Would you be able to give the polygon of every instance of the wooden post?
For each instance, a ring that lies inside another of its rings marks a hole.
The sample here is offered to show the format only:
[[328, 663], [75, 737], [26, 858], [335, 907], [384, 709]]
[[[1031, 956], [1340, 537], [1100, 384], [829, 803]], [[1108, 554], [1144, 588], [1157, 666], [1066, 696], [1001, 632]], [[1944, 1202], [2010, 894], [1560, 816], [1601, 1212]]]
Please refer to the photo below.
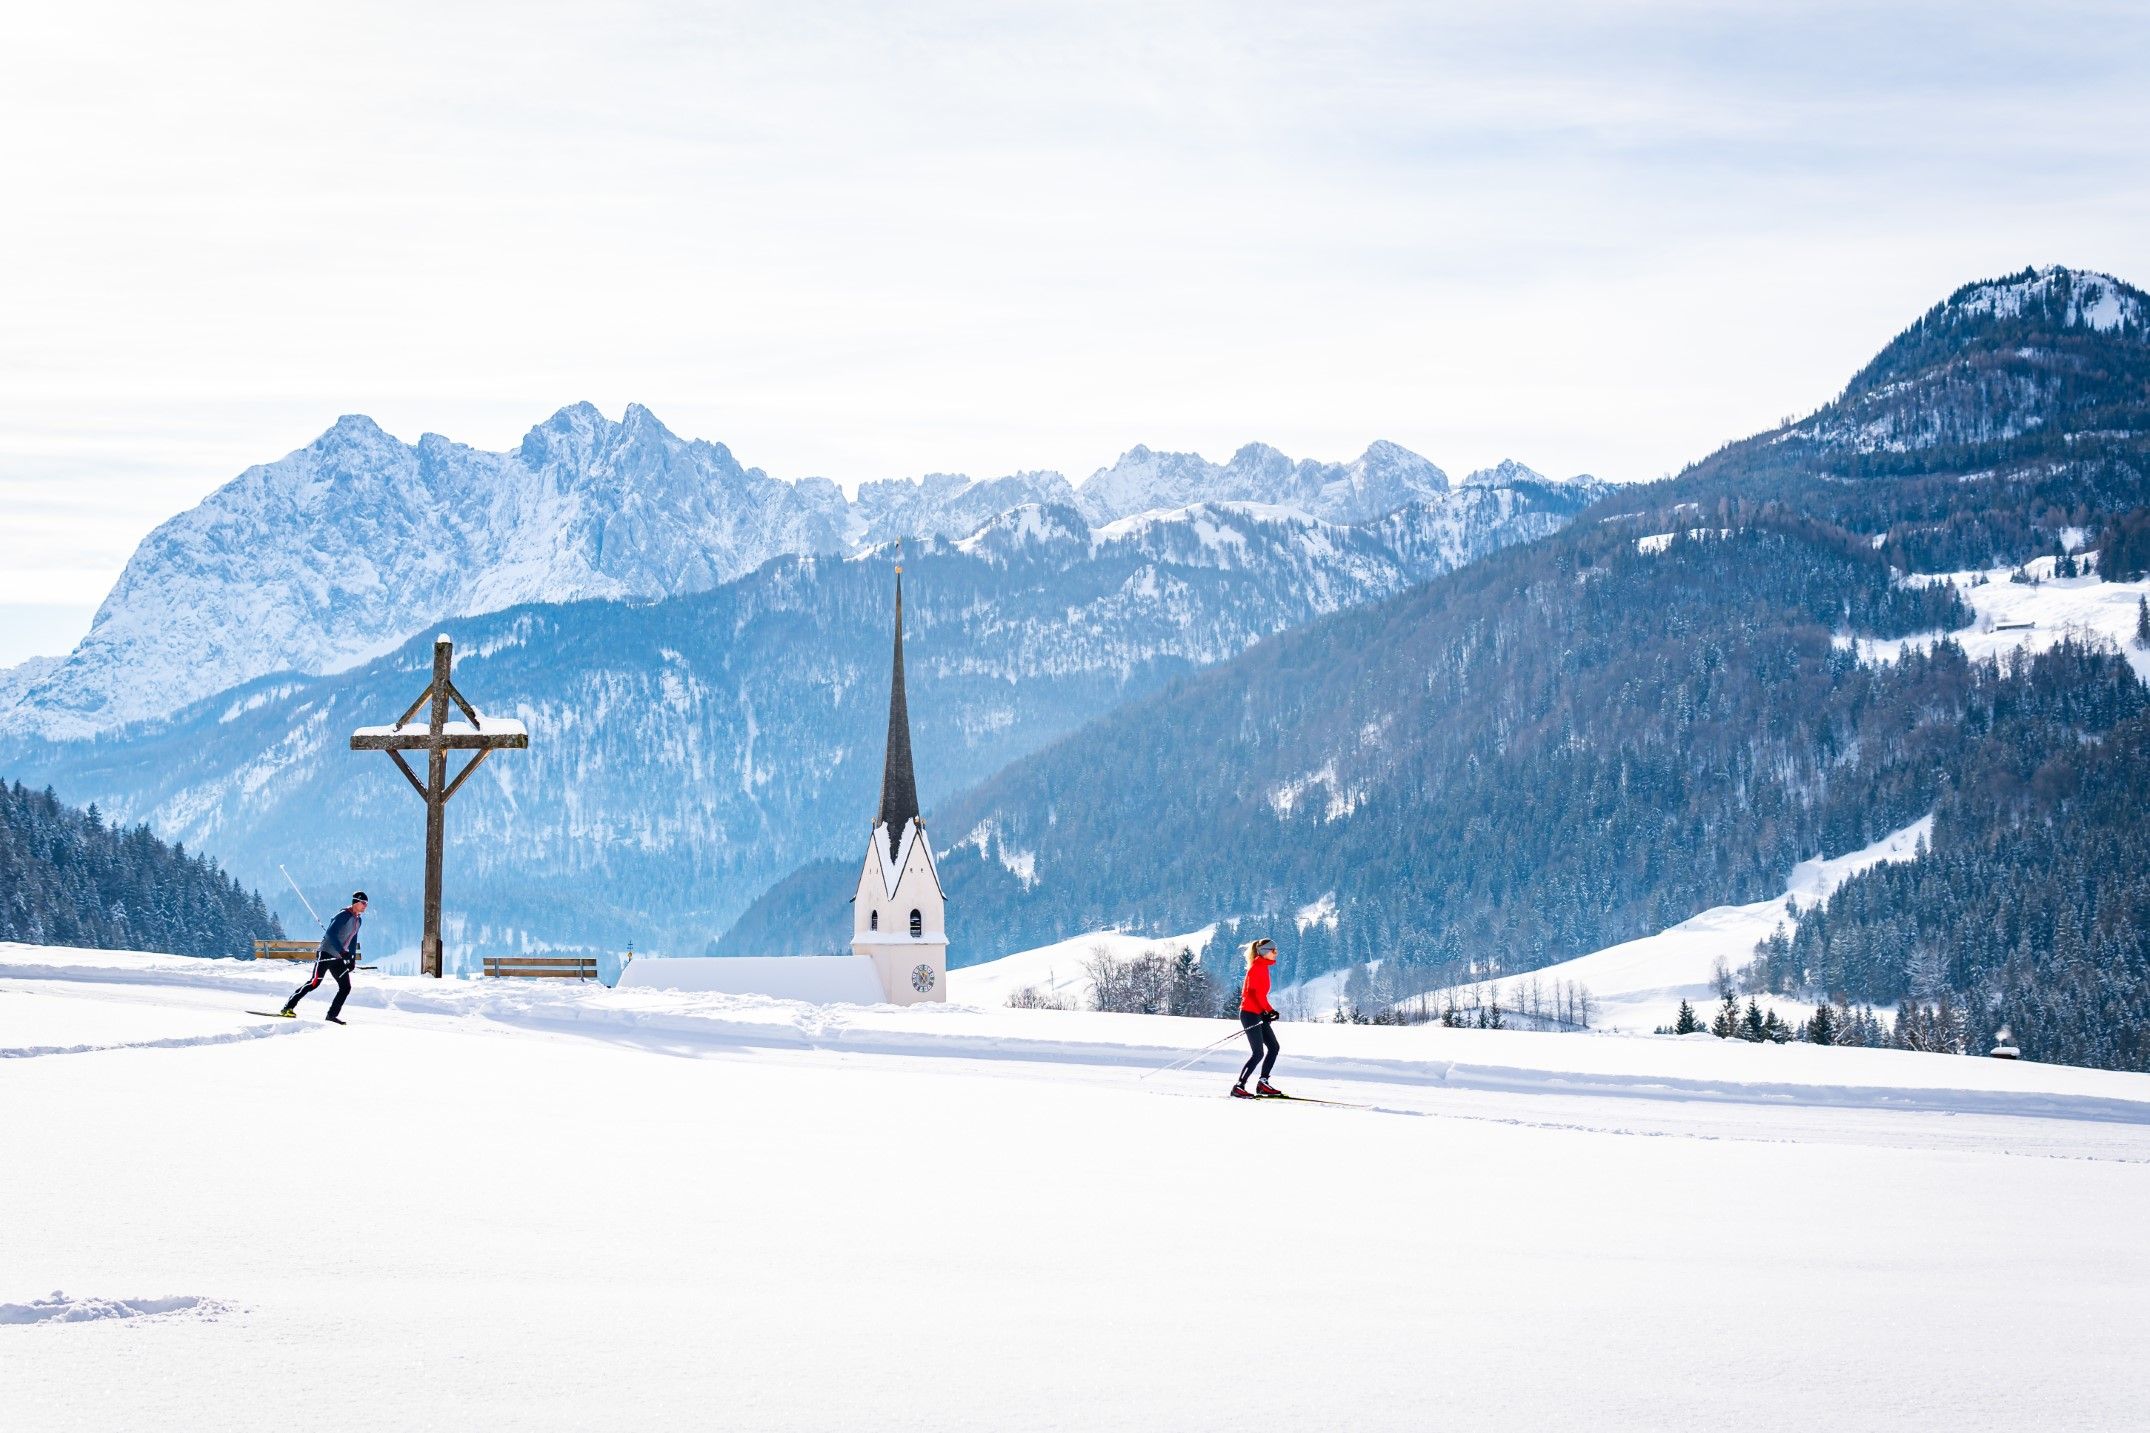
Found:
[[[436, 639], [431, 683], [393, 727], [361, 728], [351, 739], [352, 750], [386, 750], [426, 806], [426, 831], [421, 971], [437, 979], [445, 973], [441, 931], [445, 804], [494, 749], [527, 749], [527, 734], [519, 721], [483, 718], [455, 687], [452, 680], [452, 641], [444, 634]], [[406, 750], [424, 750], [428, 757], [426, 778], [422, 784], [403, 757]], [[450, 782], [447, 773], [447, 754], [451, 750], [470, 750], [472, 758]], [[447, 719], [451, 702], [470, 720], [451, 728]], [[430, 704], [427, 723], [423, 728], [409, 726], [410, 719]]]
[[[421, 974], [437, 978], [443, 975], [441, 918], [447, 752], [445, 746], [436, 740], [429, 746], [427, 778], [423, 932], [421, 944]], [[446, 725], [453, 645], [444, 634], [435, 640], [429, 732], [437, 737]]]

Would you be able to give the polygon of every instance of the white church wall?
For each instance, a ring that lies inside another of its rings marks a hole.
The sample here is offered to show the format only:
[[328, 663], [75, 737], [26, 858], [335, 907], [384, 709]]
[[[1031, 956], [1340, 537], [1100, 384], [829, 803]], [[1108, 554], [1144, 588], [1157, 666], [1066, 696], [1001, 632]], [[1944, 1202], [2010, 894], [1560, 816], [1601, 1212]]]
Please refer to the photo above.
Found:
[[882, 978], [873, 961], [860, 954], [832, 956], [749, 957], [635, 957], [622, 971], [617, 987], [662, 989], [689, 992], [765, 995], [822, 1004], [843, 1003], [868, 1005], [886, 1003]]
[[[945, 1001], [947, 997], [946, 942], [932, 939], [883, 941], [862, 940], [854, 941], [854, 950], [860, 958], [873, 964], [887, 1002], [901, 1005]], [[917, 973], [921, 965], [927, 969], [926, 990], [918, 989]]]

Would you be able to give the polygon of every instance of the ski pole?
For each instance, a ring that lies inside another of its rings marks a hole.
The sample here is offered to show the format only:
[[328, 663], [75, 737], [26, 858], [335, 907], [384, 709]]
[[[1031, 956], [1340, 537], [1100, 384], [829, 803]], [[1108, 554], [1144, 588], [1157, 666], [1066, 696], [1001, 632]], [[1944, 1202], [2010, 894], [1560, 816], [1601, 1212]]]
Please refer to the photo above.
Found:
[[1146, 1079], [1155, 1074], [1179, 1068], [1191, 1063], [1202, 1055], [1217, 1048], [1232, 1039], [1244, 1035], [1244, 1029], [1228, 1031], [1225, 1035], [1189, 1055], [1152, 1070], [1139, 1078]]
[[298, 896], [309, 913], [310, 917], [316, 924], [320, 924], [320, 919], [301, 889], [297, 885], [294, 879], [290, 877], [287, 869], [280, 862], [279, 869], [285, 876], [287, 882]]

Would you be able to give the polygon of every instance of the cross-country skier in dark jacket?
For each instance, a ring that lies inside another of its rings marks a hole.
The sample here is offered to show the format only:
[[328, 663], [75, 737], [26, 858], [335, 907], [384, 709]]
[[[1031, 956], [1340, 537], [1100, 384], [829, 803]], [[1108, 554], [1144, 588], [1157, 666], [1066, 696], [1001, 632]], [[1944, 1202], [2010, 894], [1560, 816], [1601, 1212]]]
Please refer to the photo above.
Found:
[[[1268, 1082], [1280, 1050], [1273, 1027], [1278, 1015], [1270, 999], [1270, 977], [1278, 954], [1272, 940], [1261, 939], [1250, 943], [1244, 951], [1247, 966], [1239, 1017], [1252, 1051], [1232, 1091], [1234, 1098], [1281, 1097], [1283, 1093]], [[1253, 1095], [1246, 1088], [1247, 1081], [1255, 1072], [1258, 1063], [1260, 1067], [1260, 1077]]]
[[279, 1013], [286, 1018], [295, 1018], [295, 1008], [302, 999], [320, 985], [325, 975], [333, 976], [338, 988], [326, 1016], [327, 1021], [342, 1024], [340, 1012], [350, 992], [350, 973], [360, 959], [359, 932], [367, 902], [366, 892], [358, 891], [352, 896], [350, 905], [332, 917], [319, 947], [310, 979], [295, 991]]

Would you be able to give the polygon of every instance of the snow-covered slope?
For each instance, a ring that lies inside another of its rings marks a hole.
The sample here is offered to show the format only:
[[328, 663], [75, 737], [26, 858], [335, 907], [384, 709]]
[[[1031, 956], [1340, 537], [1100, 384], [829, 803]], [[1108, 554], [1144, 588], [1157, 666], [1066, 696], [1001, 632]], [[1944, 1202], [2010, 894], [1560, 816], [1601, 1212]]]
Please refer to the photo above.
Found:
[[35, 685], [59, 666], [66, 659], [56, 656], [35, 656], [20, 663], [0, 670], [0, 715], [4, 713]]
[[[1714, 977], [1719, 964], [1733, 973], [1755, 960], [1755, 947], [1777, 929], [1798, 924], [1792, 909], [1805, 910], [1824, 902], [1848, 879], [1879, 864], [1917, 859], [1931, 834], [1931, 815], [1862, 849], [1834, 858], [1815, 857], [1796, 866], [1783, 894], [1764, 901], [1709, 909], [1661, 932], [1520, 975], [1487, 980], [1474, 994], [1515, 1009], [1518, 991], [1534, 982], [1543, 990], [1567, 983], [1583, 987], [1591, 996], [1591, 1025], [1609, 1031], [1644, 1032], [1672, 1025], [1683, 999], [1704, 1016], [1717, 999]], [[1439, 1010], [1447, 992], [1436, 991], [1408, 1003]]]
[[824, 478], [782, 481], [740, 463], [723, 444], [678, 438], [639, 404], [614, 423], [587, 402], [559, 410], [509, 452], [481, 452], [432, 433], [406, 445], [363, 416], [346, 416], [309, 446], [243, 473], [195, 508], [161, 525], [138, 548], [77, 649], [59, 662], [0, 675], [0, 734], [71, 740], [173, 712], [202, 697], [274, 671], [333, 671], [369, 660], [439, 621], [533, 602], [662, 597], [702, 591], [785, 554], [836, 553], [908, 537], [960, 537], [1023, 505], [1082, 509], [1091, 523], [1202, 502], [1253, 502], [1290, 507], [1330, 523], [1359, 524], [1444, 497], [1448, 481], [1436, 466], [1387, 442], [1347, 464], [1294, 461], [1266, 445], [1248, 445], [1226, 465], [1138, 448], [1076, 490], [1058, 473], [1034, 471], [981, 481], [951, 474], [864, 483], [853, 501]]
[[1007, 1005], [1010, 997], [1024, 991], [1075, 1010], [1090, 1006], [1092, 985], [1087, 971], [1090, 962], [1101, 956], [1121, 962], [1154, 955], [1170, 958], [1186, 950], [1199, 955], [1215, 931], [1212, 927], [1182, 936], [1155, 938], [1105, 930], [949, 971], [949, 999], [962, 1004], [990, 1009]]
[[[1898, 1052], [1493, 1032], [1285, 1025], [1283, 1086], [1370, 1109], [1226, 1100], [1237, 1039], [1183, 1073], [1144, 1074], [1232, 1029], [1226, 1022], [958, 1007], [811, 1007], [738, 997], [361, 976], [348, 1028], [247, 1018], [289, 988], [289, 969], [0, 947], [0, 1081], [11, 1175], [0, 1184], [0, 1425], [12, 1429], [674, 1428], [1186, 1429], [1662, 1428], [1681, 1391], [1738, 1383], [1729, 1427], [1807, 1428], [1821, 1379], [1839, 1421], [1872, 1428], [1978, 1424], [1998, 1409], [2035, 1408], [2071, 1428], [2126, 1428], [2150, 1399], [2150, 1366], [2136, 1355], [2150, 1259], [2123, 1231], [2150, 1194], [2150, 1077]], [[1246, 1277], [1221, 1247], [1257, 1264], [1260, 1309], [1244, 1305]], [[1282, 1341], [1254, 1378], [1213, 1376]]]

